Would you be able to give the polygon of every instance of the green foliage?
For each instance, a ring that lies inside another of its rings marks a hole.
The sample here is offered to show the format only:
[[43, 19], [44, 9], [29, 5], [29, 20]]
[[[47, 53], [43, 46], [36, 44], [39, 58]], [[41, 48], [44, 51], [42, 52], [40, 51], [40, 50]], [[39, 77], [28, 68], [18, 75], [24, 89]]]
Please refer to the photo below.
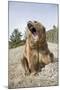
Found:
[[58, 43], [58, 29], [54, 24], [53, 28], [48, 31], [47, 31], [46, 35], [47, 39], [47, 41], [54, 43]]
[[21, 32], [18, 31], [18, 29], [14, 29], [14, 30], [11, 35], [10, 38], [9, 44], [9, 48], [14, 48], [19, 46], [23, 44], [24, 44], [24, 40], [21, 40], [22, 35]]
[[[23, 41], [21, 38], [22, 36], [21, 32], [18, 31], [18, 29], [14, 29], [14, 30], [11, 35], [10, 37], [9, 44], [9, 48], [15, 48], [19, 46], [24, 45], [26, 40], [25, 41], [25, 36]], [[48, 30], [46, 33], [46, 37], [48, 42], [57, 43], [58, 43], [58, 27], [57, 27], [54, 25], [52, 29]], [[26, 33], [25, 34], [26, 36]]]

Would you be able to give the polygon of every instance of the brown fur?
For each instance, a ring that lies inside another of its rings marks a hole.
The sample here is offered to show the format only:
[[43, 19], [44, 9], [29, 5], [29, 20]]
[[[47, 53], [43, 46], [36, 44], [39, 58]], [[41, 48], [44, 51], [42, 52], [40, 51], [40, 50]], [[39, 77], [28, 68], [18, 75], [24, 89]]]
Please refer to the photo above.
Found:
[[51, 63], [53, 60], [53, 54], [49, 51], [46, 39], [46, 34], [45, 27], [40, 23], [36, 21], [31, 22], [33, 21], [29, 21], [27, 24], [27, 31], [26, 29], [27, 33], [27, 37], [26, 41], [25, 48], [24, 56], [22, 62], [26, 73], [29, 73], [38, 71], [41, 64], [43, 63], [45, 65]]

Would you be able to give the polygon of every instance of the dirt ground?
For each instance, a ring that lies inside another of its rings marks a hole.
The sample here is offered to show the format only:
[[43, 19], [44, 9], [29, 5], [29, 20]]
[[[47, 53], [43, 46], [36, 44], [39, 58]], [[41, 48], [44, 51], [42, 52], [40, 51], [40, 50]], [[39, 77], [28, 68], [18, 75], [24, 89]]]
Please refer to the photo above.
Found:
[[42, 69], [42, 70], [35, 75], [35, 76], [31, 74], [27, 76], [25, 76], [23, 66], [22, 68], [21, 61], [22, 56], [23, 58], [24, 46], [21, 46], [14, 49], [9, 49], [9, 53], [8, 68], [8, 88], [14, 88], [29, 87], [36, 87], [51, 86], [57, 86], [58, 84], [58, 76], [59, 78], [58, 74], [59, 76], [58, 69], [58, 65], [59, 67], [58, 60], [58, 45], [57, 44], [49, 43], [48, 42], [48, 46], [51, 52], [53, 52], [55, 60], [54, 62], [47, 65], [43, 68]]

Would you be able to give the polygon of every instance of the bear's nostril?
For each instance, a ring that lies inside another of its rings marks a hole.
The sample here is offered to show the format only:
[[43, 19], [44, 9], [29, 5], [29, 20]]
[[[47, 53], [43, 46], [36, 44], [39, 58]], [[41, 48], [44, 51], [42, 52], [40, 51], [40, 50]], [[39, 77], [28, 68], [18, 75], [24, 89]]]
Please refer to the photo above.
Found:
[[30, 20], [27, 24], [27, 25], [29, 29], [33, 26], [31, 21]]

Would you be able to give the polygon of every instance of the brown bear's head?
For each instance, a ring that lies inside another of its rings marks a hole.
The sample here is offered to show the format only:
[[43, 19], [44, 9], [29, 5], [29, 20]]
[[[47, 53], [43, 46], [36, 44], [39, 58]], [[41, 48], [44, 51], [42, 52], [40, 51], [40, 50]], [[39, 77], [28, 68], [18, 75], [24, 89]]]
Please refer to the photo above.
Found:
[[32, 21], [28, 21], [27, 25], [28, 31], [28, 38], [30, 43], [34, 45], [36, 45], [44, 43], [46, 40], [46, 33], [45, 28], [41, 23], [37, 21], [33, 21], [32, 23]]

